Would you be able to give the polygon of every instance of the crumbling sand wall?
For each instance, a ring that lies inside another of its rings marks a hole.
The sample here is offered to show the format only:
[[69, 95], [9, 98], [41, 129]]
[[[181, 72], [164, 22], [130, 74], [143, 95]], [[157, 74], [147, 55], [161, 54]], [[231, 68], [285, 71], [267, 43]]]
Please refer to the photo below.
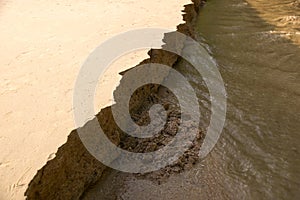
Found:
[[[101, 179], [102, 174], [106, 167], [92, 156], [86, 149], [82, 143], [78, 135], [77, 130], [73, 130], [70, 134], [66, 143], [59, 148], [54, 159], [48, 161], [44, 167], [39, 170], [29, 185], [25, 195], [29, 199], [79, 199], [84, 192], [88, 187]], [[121, 131], [115, 123], [111, 111], [111, 107], [106, 108], [101, 110], [93, 120], [98, 120], [105, 133], [111, 141], [117, 145], [119, 144]], [[193, 22], [196, 18], [200, 8], [204, 1], [200, 0], [192, 0], [194, 4], [185, 5], [183, 17], [185, 23], [177, 26], [177, 30], [191, 37], [194, 35]], [[177, 55], [158, 49], [153, 49], [148, 52], [150, 58], [143, 61], [139, 64], [161, 63], [173, 67], [176, 62], [180, 59]], [[149, 85], [133, 95], [130, 104], [130, 113], [133, 114], [139, 110], [145, 100], [154, 93], [158, 93], [159, 85]], [[89, 122], [80, 128], [89, 131], [93, 131], [94, 127]], [[163, 41], [168, 45], [168, 36], [171, 34], [166, 34]]]

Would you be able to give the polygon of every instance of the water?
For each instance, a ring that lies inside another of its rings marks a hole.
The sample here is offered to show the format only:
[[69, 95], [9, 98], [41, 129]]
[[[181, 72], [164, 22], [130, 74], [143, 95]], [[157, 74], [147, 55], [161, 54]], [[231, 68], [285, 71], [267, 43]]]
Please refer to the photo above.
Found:
[[[296, 1], [286, 0], [221, 0], [210, 0], [201, 11], [197, 24], [198, 38], [208, 50], [217, 63], [225, 83], [228, 97], [228, 108], [225, 128], [217, 145], [207, 158], [197, 164], [194, 168], [183, 173], [171, 176], [167, 181], [161, 184], [147, 180], [137, 179], [133, 176], [112, 170], [107, 172], [103, 181], [87, 192], [85, 199], [208, 199], [300, 199], [300, 112], [300, 60], [299, 19], [300, 11]], [[207, 126], [209, 117], [209, 107], [207, 90], [200, 77], [190, 71], [183, 63], [179, 68], [182, 72], [191, 77], [201, 100], [203, 118], [203, 127]]]
[[300, 136], [300, 50], [298, 42], [300, 9], [295, 6], [292, 1], [274, 1], [252, 0], [247, 2], [242, 0], [224, 0], [222, 1], [209, 1], [201, 13], [197, 25], [199, 36], [209, 46], [213, 56], [219, 64], [219, 68], [225, 82], [228, 95], [228, 109], [226, 126], [218, 145], [213, 154], [220, 164], [216, 169], [229, 190], [235, 191], [235, 187], [240, 188], [236, 195], [248, 199], [300, 199]]

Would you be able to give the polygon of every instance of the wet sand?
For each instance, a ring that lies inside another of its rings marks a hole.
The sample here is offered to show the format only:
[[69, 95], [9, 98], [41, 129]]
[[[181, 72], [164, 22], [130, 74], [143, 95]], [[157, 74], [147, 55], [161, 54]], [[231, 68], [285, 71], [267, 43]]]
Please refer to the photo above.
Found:
[[[1, 148], [0, 159], [0, 199], [24, 199], [23, 194], [28, 184], [38, 169], [42, 167], [48, 159], [52, 159], [58, 147], [65, 142], [70, 131], [75, 128], [72, 111], [72, 95], [75, 80], [81, 65], [92, 50], [102, 42], [114, 35], [134, 28], [147, 27], [159, 27], [174, 30], [182, 21], [181, 11], [184, 5], [191, 2], [187, 0], [173, 1], [139, 1], [135, 0], [115, 1], [51, 1], [12, 1], [0, 1], [0, 31], [1, 44], [0, 49], [2, 55], [0, 59], [0, 103], [1, 123], [0, 144]], [[147, 57], [146, 50], [128, 55], [115, 63], [104, 79], [97, 91], [96, 98], [101, 95], [101, 100], [95, 103], [96, 110], [110, 103], [113, 89], [120, 79], [119, 72], [136, 64]]]

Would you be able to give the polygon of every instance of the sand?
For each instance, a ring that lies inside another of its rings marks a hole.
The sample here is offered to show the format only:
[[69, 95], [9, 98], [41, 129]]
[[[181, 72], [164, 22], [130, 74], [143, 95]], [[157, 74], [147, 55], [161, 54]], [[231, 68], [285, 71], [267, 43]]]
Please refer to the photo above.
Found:
[[[92, 50], [107, 39], [116, 34], [136, 28], [147, 27], [157, 27], [175, 30], [176, 26], [182, 22], [181, 11], [184, 5], [190, 3], [190, 0], [171, 0], [167, 1], [151, 0], [140, 1], [136, 0], [124, 0], [120, 1], [110, 0], [76, 0], [72, 1], [62, 0], [47, 0], [35, 1], [7, 0], [0, 2], [0, 38], [1, 42], [0, 49], [1, 53], [0, 62], [0, 125], [1, 129], [0, 136], [0, 199], [24, 199], [23, 194], [29, 182], [33, 177], [38, 169], [54, 156], [57, 148], [65, 142], [70, 131], [76, 127], [73, 121], [72, 104], [73, 87], [77, 75], [82, 64]], [[115, 63], [111, 69], [105, 76], [97, 90], [97, 100], [95, 104], [96, 110], [112, 102], [112, 92], [120, 78], [118, 72], [131, 67], [147, 57], [146, 50], [130, 54]]]

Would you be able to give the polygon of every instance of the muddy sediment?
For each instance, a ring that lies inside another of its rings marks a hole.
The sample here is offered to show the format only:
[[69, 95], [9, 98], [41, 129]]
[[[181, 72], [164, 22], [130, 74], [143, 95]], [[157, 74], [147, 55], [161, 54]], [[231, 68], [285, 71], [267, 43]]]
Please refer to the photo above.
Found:
[[[71, 132], [66, 143], [59, 148], [54, 159], [48, 161], [44, 167], [39, 170], [29, 185], [25, 195], [29, 199], [80, 199], [83, 193], [92, 185], [100, 180], [107, 167], [92, 156], [83, 145], [76, 129]], [[128, 135], [118, 128], [114, 120], [110, 107], [101, 110], [92, 121], [87, 123], [79, 129], [86, 131], [94, 131], [93, 120], [97, 120], [100, 124], [104, 132], [111, 141], [120, 147], [129, 151], [141, 153], [155, 151], [168, 143], [176, 133], [179, 124], [180, 116], [180, 109], [176, 97], [167, 89], [155, 84], [149, 84], [137, 90], [132, 96], [129, 107], [129, 111], [133, 119], [137, 124], [142, 125], [149, 123], [149, 117], [148, 110], [154, 104], [159, 103], [165, 108], [168, 114], [167, 121], [163, 130], [160, 130], [155, 138], [147, 139], [138, 139]], [[188, 151], [174, 164], [158, 171], [139, 176], [146, 176], [155, 180], [164, 178], [173, 173], [178, 173], [191, 166], [197, 162], [197, 153], [201, 144], [202, 132], [198, 130], [198, 135]], [[177, 26], [178, 31], [190, 37], [194, 37], [193, 23], [204, 1], [200, 0], [192, 0], [193, 3], [185, 6], [183, 17], [185, 23]], [[151, 65], [151, 63], [158, 63], [173, 67], [181, 58], [175, 54], [159, 49], [153, 49], [148, 52], [150, 58], [143, 61], [136, 67], [142, 64]], [[165, 46], [169, 45], [173, 45], [172, 33], [167, 33], [164, 38]], [[199, 128], [197, 127], [185, 127], [188, 135], [189, 130]], [[121, 75], [127, 74], [125, 70]], [[114, 94], [118, 92], [118, 87]], [[181, 49], [184, 45], [185, 44], [181, 44]], [[125, 81], [121, 80], [120, 84]]]

